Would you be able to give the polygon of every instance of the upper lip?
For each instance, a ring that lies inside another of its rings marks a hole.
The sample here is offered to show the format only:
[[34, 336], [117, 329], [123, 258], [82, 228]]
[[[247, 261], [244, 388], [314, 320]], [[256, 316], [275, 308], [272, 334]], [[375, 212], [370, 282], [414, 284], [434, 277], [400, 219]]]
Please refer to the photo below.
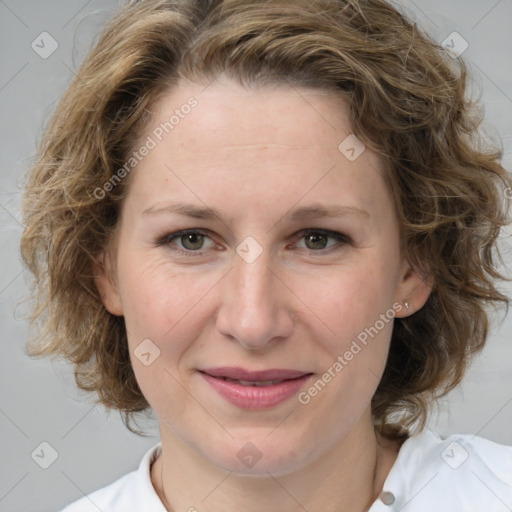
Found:
[[214, 377], [258, 382], [259, 381], [284, 380], [299, 378], [310, 373], [296, 370], [284, 369], [272, 369], [256, 371], [251, 371], [243, 368], [235, 367], [218, 367], [216, 368], [209, 368], [201, 369], [200, 371]]

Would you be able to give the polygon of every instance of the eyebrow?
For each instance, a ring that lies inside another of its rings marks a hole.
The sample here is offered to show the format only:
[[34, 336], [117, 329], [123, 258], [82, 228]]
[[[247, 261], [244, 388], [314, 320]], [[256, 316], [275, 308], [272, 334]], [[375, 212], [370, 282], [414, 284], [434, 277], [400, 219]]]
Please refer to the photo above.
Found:
[[[349, 215], [354, 215], [366, 217], [370, 216], [367, 211], [357, 207], [351, 206], [314, 204], [309, 206], [300, 207], [291, 211], [284, 216], [293, 221], [298, 221], [306, 219], [328, 217], [326, 218], [341, 217]], [[214, 209], [207, 207], [199, 207], [194, 205], [183, 203], [168, 203], [158, 208], [160, 202], [142, 211], [143, 214], [172, 213], [197, 219], [214, 219], [222, 221], [222, 217], [221, 213]]]

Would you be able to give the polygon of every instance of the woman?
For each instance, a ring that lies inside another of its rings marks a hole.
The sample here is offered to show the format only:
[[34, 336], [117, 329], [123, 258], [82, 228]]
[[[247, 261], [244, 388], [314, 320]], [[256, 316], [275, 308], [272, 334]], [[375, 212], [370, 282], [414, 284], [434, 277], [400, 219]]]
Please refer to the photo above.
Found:
[[459, 384], [471, 356], [483, 348], [487, 336], [489, 307], [509, 301], [497, 290], [496, 239], [507, 222], [506, 192], [512, 183], [495, 150], [478, 145], [478, 125], [466, 94], [466, 71], [462, 60], [455, 60], [384, 1], [242, 1], [142, 0], [123, 8], [101, 35], [54, 114], [27, 184], [22, 254], [35, 279], [33, 321], [45, 314], [41, 331], [30, 347], [33, 355], [62, 355], [74, 363], [80, 387], [97, 393], [104, 406], [120, 410], [132, 430], [134, 414], [152, 407], [160, 421], [161, 443], [146, 454], [139, 470], [67, 507], [65, 511], [318, 511], [500, 511], [512, 506], [512, 449], [471, 435], [442, 439], [424, 427], [431, 401]]

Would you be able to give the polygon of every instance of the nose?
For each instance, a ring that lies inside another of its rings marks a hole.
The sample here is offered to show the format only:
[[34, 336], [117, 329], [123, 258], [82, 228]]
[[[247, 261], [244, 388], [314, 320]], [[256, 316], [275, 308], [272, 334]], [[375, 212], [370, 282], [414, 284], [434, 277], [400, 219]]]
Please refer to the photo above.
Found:
[[233, 267], [222, 283], [220, 293], [220, 304], [216, 321], [216, 327], [221, 334], [235, 340], [246, 349], [253, 350], [262, 350], [273, 344], [290, 336], [294, 328], [293, 299], [291, 292], [283, 282], [275, 269], [271, 268], [271, 262], [265, 250], [255, 261], [249, 262], [235, 254]]

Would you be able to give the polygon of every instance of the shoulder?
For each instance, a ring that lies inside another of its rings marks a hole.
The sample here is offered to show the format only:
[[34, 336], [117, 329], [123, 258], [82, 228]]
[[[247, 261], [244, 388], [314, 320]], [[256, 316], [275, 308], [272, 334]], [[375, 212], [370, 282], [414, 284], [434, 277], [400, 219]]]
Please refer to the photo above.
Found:
[[165, 509], [154, 489], [151, 481], [150, 472], [151, 465], [158, 455], [162, 445], [158, 444], [150, 449], [143, 457], [138, 470], [131, 472], [109, 485], [93, 492], [85, 496], [64, 508], [61, 512], [96, 512], [100, 510], [104, 512], [139, 512], [143, 510], [147, 512], [165, 512]]
[[410, 438], [402, 445], [395, 463], [386, 480], [383, 491], [389, 493], [389, 501], [393, 501], [394, 507], [385, 507], [389, 511], [397, 509], [403, 512], [417, 512], [439, 510], [446, 512], [509, 512], [512, 507], [512, 446], [507, 446], [476, 436], [464, 434], [445, 437], [428, 430]]

